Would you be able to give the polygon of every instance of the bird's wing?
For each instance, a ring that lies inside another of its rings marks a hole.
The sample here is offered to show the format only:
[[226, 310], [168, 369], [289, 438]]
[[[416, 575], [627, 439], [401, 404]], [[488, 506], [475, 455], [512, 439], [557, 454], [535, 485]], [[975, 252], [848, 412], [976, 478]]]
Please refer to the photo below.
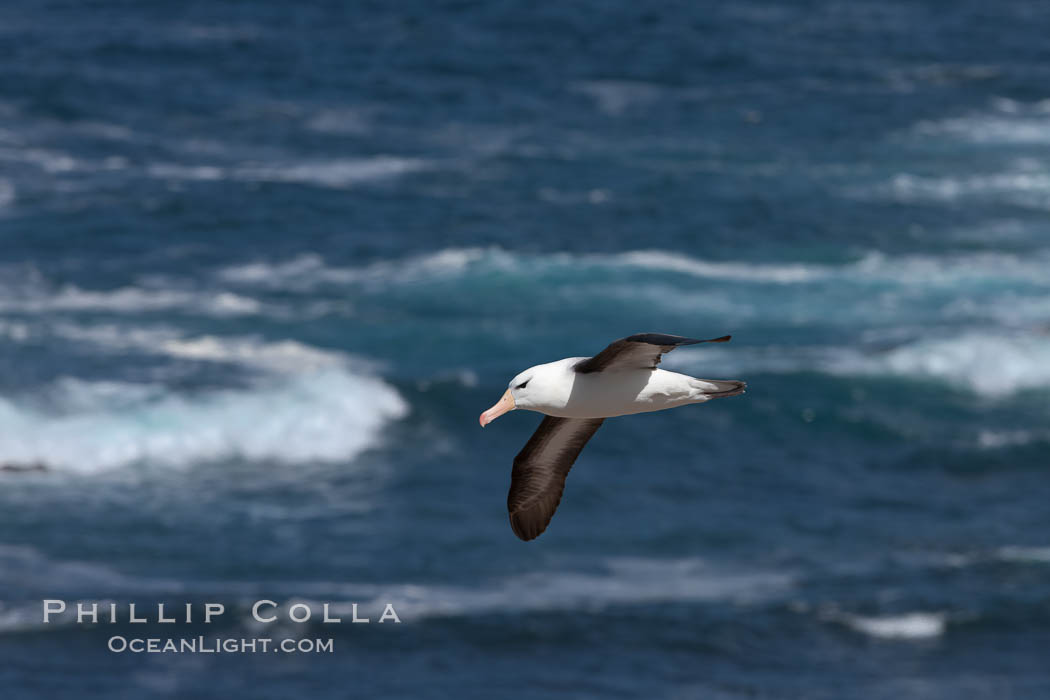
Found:
[[601, 425], [604, 419], [568, 418], [545, 416], [538, 428], [514, 460], [510, 490], [508, 494], [508, 508], [511, 526], [517, 536], [527, 541], [539, 536], [547, 527], [560, 501], [566, 477], [583, 447]]
[[679, 346], [710, 342], [726, 342], [732, 339], [729, 335], [714, 339], [702, 340], [672, 335], [653, 333], [633, 335], [613, 342], [601, 352], [593, 357], [584, 360], [575, 365], [574, 370], [578, 373], [590, 373], [611, 370], [642, 369], [655, 369], [661, 360], [661, 356]]

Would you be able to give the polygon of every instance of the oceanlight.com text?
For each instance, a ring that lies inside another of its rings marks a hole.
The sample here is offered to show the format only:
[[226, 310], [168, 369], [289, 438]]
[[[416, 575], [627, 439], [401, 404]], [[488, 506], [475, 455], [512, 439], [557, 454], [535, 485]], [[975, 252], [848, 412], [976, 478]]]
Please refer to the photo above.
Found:
[[192, 638], [132, 638], [116, 635], [109, 638], [106, 648], [115, 653], [221, 653], [231, 654], [242, 653], [334, 653], [334, 639], [296, 639], [288, 638], [276, 640], [269, 638], [222, 638], [201, 636]]

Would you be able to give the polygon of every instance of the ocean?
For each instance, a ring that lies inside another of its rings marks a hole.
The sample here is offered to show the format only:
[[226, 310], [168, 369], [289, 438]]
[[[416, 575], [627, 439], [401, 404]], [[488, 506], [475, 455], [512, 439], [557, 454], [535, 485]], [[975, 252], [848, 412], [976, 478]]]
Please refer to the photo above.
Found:
[[[1050, 698], [1050, 152], [1050, 6], [1040, 2], [470, 2], [7, 2], [0, 10], [0, 695], [6, 698], [864, 698]], [[607, 421], [580, 456], [549, 530], [529, 544], [515, 538], [505, 513], [511, 462], [539, 422], [538, 414], [516, 410], [482, 430], [477, 419], [521, 369], [563, 357], [593, 355], [615, 339], [644, 331], [708, 338], [732, 333], [732, 343], [676, 349], [661, 366], [698, 377], [747, 381], [745, 396]], [[266, 639], [332, 643], [331, 650], [263, 653], [112, 651], [113, 639]], [[77, 623], [76, 603], [117, 609], [117, 622]], [[62, 600], [68, 609], [44, 622], [44, 600]], [[256, 603], [270, 600], [276, 622], [255, 620]], [[164, 624], [157, 605], [193, 618]], [[225, 611], [204, 624], [206, 604]], [[399, 620], [378, 620], [389, 603]]]

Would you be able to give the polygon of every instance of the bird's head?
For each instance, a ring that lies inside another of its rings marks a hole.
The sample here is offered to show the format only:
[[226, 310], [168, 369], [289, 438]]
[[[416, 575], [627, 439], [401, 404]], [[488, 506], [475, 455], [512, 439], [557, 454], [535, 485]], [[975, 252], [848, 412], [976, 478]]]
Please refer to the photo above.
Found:
[[505, 413], [515, 409], [536, 410], [542, 412], [561, 403], [562, 381], [567, 360], [531, 367], [521, 372], [510, 381], [507, 389], [497, 403], [480, 415], [479, 422], [483, 427]]
[[481, 426], [483, 427], [505, 413], [518, 408], [528, 408], [530, 403], [529, 383], [533, 377], [537, 368], [533, 367], [521, 372], [511, 380], [503, 396], [490, 408], [481, 414], [479, 420]]

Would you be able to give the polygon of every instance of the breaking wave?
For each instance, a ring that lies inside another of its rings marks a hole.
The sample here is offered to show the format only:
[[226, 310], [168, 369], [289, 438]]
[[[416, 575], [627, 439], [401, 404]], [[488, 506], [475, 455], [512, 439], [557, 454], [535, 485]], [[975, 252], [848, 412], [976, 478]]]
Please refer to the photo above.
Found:
[[494, 248], [469, 247], [445, 249], [395, 260], [383, 260], [359, 267], [329, 265], [319, 254], [307, 253], [285, 262], [256, 261], [227, 267], [218, 271], [221, 278], [233, 283], [300, 290], [310, 289], [323, 284], [348, 284], [374, 281], [401, 284], [473, 274], [497, 273], [527, 275], [574, 273], [585, 271], [647, 270], [674, 273], [696, 278], [768, 284], [801, 284], [827, 280], [839, 282], [860, 282], [919, 283], [930, 286], [994, 279], [1022, 280], [1045, 283], [1048, 257], [1044, 254], [1022, 256], [1002, 253], [973, 253], [935, 257], [919, 255], [893, 257], [872, 251], [853, 261], [837, 264], [795, 262], [777, 263], [707, 260], [662, 250], [641, 250], [618, 253], [576, 255], [568, 253], [525, 254]]
[[946, 339], [918, 341], [892, 350], [879, 357], [867, 358], [856, 364], [849, 360], [842, 362], [835, 370], [844, 372], [887, 374], [937, 380], [958, 388], [964, 388], [988, 397], [1003, 397], [1025, 390], [1050, 386], [1050, 336], [1020, 335], [1015, 336], [983, 335], [974, 333]]
[[10, 398], [0, 398], [0, 454], [5, 462], [17, 464], [41, 464], [64, 471], [96, 472], [138, 463], [175, 466], [240, 458], [284, 463], [348, 460], [378, 443], [380, 430], [389, 421], [407, 414], [407, 406], [395, 390], [376, 378], [355, 374], [343, 369], [329, 369], [314, 373], [267, 381], [249, 389], [223, 389], [192, 395], [170, 394], [163, 386], [109, 382], [89, 382], [67, 377], [48, 388], [48, 404], [62, 406], [60, 413], [32, 408]]
[[91, 473], [134, 464], [173, 466], [237, 459], [286, 463], [348, 460], [379, 443], [382, 427], [408, 413], [408, 406], [395, 389], [366, 371], [367, 367], [333, 351], [314, 348], [289, 340], [268, 343], [252, 337], [182, 337], [167, 329], [86, 328], [66, 325], [58, 329], [65, 337], [92, 342], [109, 350], [147, 352], [185, 359], [236, 364], [258, 372], [245, 387], [214, 388], [193, 393], [176, 393], [162, 384], [82, 380], [71, 376], [60, 379], [26, 397], [0, 396], [0, 462], [16, 465], [39, 465], [64, 471]]
[[889, 349], [867, 349], [852, 347], [777, 346], [761, 348], [706, 348], [702, 350], [682, 349], [667, 357], [664, 364], [669, 368], [680, 367], [699, 374], [721, 375], [763, 372], [774, 373], [816, 372], [842, 376], [892, 376], [942, 382], [954, 388], [993, 398], [1005, 397], [1024, 390], [1050, 387], [1050, 334], [988, 334], [968, 333], [950, 337], [917, 340]]

